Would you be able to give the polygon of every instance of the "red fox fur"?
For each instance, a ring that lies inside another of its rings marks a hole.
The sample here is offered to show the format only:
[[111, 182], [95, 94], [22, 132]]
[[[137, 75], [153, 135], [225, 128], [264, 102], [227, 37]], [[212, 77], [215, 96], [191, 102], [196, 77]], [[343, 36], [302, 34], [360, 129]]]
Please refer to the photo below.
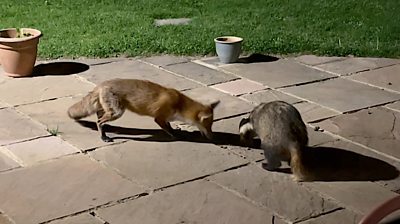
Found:
[[174, 131], [168, 122], [181, 118], [191, 122], [198, 127], [201, 133], [211, 140], [212, 136], [213, 110], [218, 104], [218, 101], [209, 105], [205, 105], [192, 99], [173, 88], [168, 88], [146, 80], [128, 79], [111, 79], [100, 84], [80, 101], [71, 106], [68, 110], [69, 117], [76, 120], [83, 118], [96, 113], [98, 118], [97, 125], [102, 141], [113, 141], [107, 136], [102, 128], [103, 123], [115, 120], [121, 117], [126, 109], [141, 115], [153, 117], [158, 125], [171, 136], [174, 136]]

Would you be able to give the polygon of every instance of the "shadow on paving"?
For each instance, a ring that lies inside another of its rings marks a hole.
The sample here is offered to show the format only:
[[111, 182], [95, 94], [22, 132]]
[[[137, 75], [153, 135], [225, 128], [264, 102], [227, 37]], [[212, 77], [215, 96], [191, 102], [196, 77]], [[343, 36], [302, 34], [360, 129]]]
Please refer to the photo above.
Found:
[[[399, 176], [399, 172], [397, 168], [386, 162], [375, 158], [363, 155], [343, 149], [330, 147], [308, 147], [302, 157], [307, 169], [314, 177], [314, 181], [369, 181], [390, 180]], [[179, 137], [175, 139], [166, 134], [162, 129], [150, 129], [128, 128], [108, 125], [104, 125], [104, 129], [107, 133], [111, 133], [125, 135], [132, 135], [132, 137], [128, 136], [115, 137], [111, 139], [125, 139], [139, 141], [164, 142], [184, 141], [198, 143], [212, 143], [218, 145], [244, 146], [240, 141], [239, 135], [230, 133], [218, 132], [213, 132], [214, 139], [211, 141], [202, 136], [199, 131], [190, 132], [181, 130], [176, 130]], [[89, 121], [81, 120], [77, 122], [83, 126], [93, 130], [97, 130], [95, 122]], [[256, 139], [252, 144], [251, 148], [256, 150], [260, 148], [260, 141]], [[290, 169], [282, 168], [274, 172], [291, 173]], [[137, 135], [149, 135], [149, 137], [134, 137]]]
[[[302, 160], [306, 170], [313, 176], [313, 181], [370, 181], [391, 180], [397, 178], [399, 175], [399, 170], [392, 165], [384, 161], [341, 148], [315, 146], [317, 147], [307, 147], [302, 156]], [[290, 168], [281, 168], [274, 172], [291, 173]]]
[[50, 63], [45, 63], [36, 65], [33, 70], [33, 75], [36, 76], [44, 76], [55, 75], [53, 76], [60, 75], [68, 75], [80, 73], [88, 70], [89, 69], [89, 65], [83, 63], [73, 62], [52, 62]]
[[[238, 134], [227, 133], [221, 132], [213, 132], [213, 140], [209, 140], [201, 135], [200, 131], [195, 131], [191, 132], [183, 130], [175, 129], [177, 138], [173, 138], [160, 128], [161, 129], [151, 129], [129, 128], [122, 127], [105, 124], [107, 125], [102, 126], [106, 133], [111, 133], [123, 135], [132, 135], [132, 137], [128, 136], [114, 137], [110, 139], [116, 140], [119, 139], [125, 139], [139, 141], [164, 142], [169, 142], [182, 141], [198, 143], [211, 143], [219, 145], [245, 146], [240, 143], [240, 138]], [[93, 130], [98, 130], [95, 122], [83, 120], [79, 120], [78, 123], [83, 126], [89, 128]], [[259, 144], [256, 140], [252, 147], [254, 149], [260, 149]], [[149, 135], [149, 137], [134, 137], [141, 135]]]
[[399, 172], [397, 168], [386, 162], [372, 157], [367, 156], [343, 149], [330, 147], [309, 147], [303, 155], [303, 160], [306, 167], [314, 176], [316, 181], [369, 181], [390, 180], [399, 176]]
[[237, 62], [235, 63], [242, 63], [246, 64], [251, 63], [268, 62], [271, 62], [279, 60], [279, 58], [277, 57], [267, 55], [256, 53], [255, 54], [251, 54], [251, 55], [247, 57], [243, 57], [239, 58]]

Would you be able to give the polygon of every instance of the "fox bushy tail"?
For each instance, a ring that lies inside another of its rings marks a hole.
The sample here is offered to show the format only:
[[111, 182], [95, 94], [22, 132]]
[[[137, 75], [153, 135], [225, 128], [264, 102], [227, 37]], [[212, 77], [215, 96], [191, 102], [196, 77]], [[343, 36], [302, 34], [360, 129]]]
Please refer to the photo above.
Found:
[[70, 107], [67, 112], [69, 117], [76, 120], [86, 117], [95, 113], [99, 110], [100, 106], [98, 93], [96, 91], [92, 91], [81, 100]]

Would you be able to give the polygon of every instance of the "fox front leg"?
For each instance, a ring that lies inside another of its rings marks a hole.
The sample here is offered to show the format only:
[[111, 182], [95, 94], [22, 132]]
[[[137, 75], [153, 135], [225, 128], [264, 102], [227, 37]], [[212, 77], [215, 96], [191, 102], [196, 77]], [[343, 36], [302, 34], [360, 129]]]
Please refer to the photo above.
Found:
[[170, 123], [164, 120], [159, 118], [155, 118], [155, 122], [169, 135], [174, 138], [176, 138], [175, 131], [171, 126]]

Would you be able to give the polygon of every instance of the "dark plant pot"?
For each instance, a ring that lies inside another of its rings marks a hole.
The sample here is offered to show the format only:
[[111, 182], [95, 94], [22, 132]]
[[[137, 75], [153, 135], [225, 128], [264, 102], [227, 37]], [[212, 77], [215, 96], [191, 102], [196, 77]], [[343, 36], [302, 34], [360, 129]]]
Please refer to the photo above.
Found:
[[6, 76], [15, 77], [22, 77], [31, 75], [33, 70], [34, 65], [36, 61], [37, 53], [37, 48], [39, 41], [39, 39], [42, 35], [40, 31], [35, 29], [25, 28], [20, 29], [24, 34], [28, 34], [28, 36], [18, 37], [17, 29], [12, 28], [0, 30], [0, 61]]
[[237, 61], [241, 52], [241, 44], [243, 40], [243, 39], [239, 37], [229, 36], [224, 36], [222, 37], [218, 37], [214, 39], [216, 46], [216, 51], [219, 58], [220, 62], [225, 64], [229, 63], [233, 63]]

